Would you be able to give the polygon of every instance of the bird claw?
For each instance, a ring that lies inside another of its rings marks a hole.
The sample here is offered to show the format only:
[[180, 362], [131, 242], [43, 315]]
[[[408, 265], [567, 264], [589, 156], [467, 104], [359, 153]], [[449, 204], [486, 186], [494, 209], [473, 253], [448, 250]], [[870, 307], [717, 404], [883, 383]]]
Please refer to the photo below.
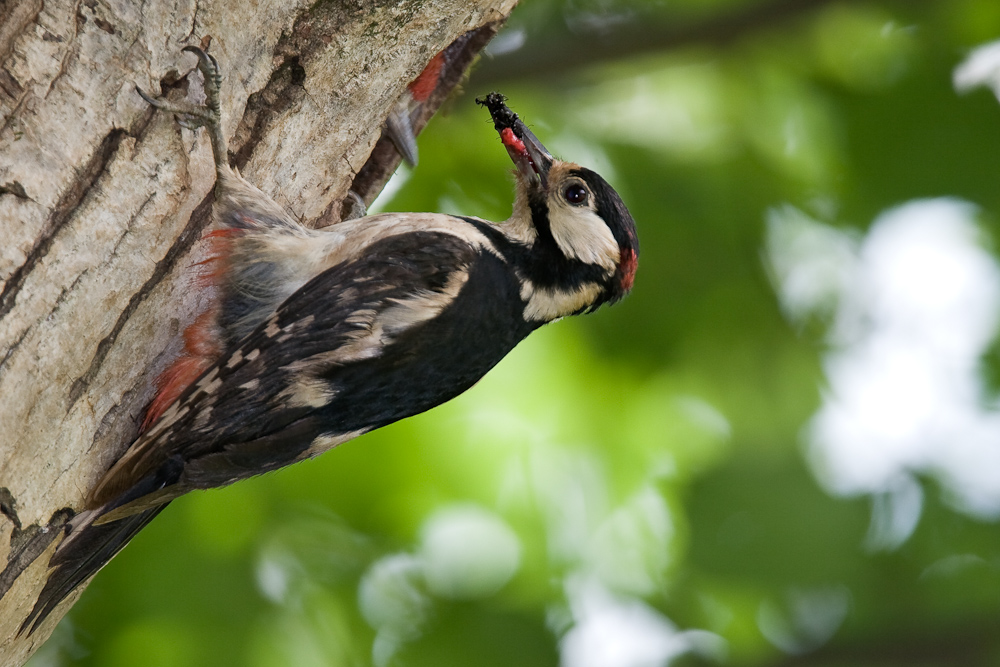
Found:
[[193, 129], [213, 123], [217, 121], [207, 106], [203, 106], [180, 102], [174, 102], [159, 98], [151, 97], [136, 84], [135, 89], [143, 99], [152, 106], [162, 111], [176, 114], [181, 117], [179, 121], [182, 126], [188, 129]]
[[197, 105], [184, 102], [175, 102], [152, 97], [136, 85], [137, 93], [148, 103], [157, 109], [179, 115], [178, 122], [184, 128], [193, 130], [199, 127], [207, 127], [209, 131], [216, 164], [220, 167], [224, 165], [228, 167], [228, 153], [221, 126], [220, 90], [222, 78], [217, 60], [201, 48], [188, 45], [181, 50], [192, 53], [198, 58], [198, 69], [204, 77], [205, 104]]
[[217, 121], [221, 119], [220, 98], [220, 93], [222, 78], [217, 60], [201, 48], [189, 45], [182, 48], [183, 51], [195, 54], [198, 59], [198, 68], [204, 77], [206, 100], [205, 105], [213, 114]]
[[193, 53], [198, 59], [198, 68], [207, 79], [211, 78], [217, 85], [221, 83], [220, 67], [216, 58], [199, 47], [188, 45], [182, 48], [181, 51]]
[[202, 126], [219, 124], [221, 120], [220, 98], [221, 76], [217, 60], [212, 56], [200, 48], [192, 46], [185, 46], [182, 50], [196, 55], [198, 59], [198, 68], [204, 77], [205, 83], [204, 87], [206, 98], [204, 106], [178, 102], [173, 102], [158, 98], [153, 98], [136, 85], [137, 93], [148, 103], [158, 109], [183, 116], [182, 125], [191, 129]]

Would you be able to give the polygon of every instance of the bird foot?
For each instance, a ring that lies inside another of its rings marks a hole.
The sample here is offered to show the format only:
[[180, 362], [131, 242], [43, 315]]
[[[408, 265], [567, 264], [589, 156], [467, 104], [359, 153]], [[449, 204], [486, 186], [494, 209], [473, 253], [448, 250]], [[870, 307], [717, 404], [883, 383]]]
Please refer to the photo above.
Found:
[[222, 78], [217, 60], [212, 56], [200, 48], [188, 45], [181, 50], [195, 54], [198, 59], [198, 68], [204, 77], [205, 105], [199, 105], [183, 102], [175, 102], [152, 97], [136, 85], [137, 93], [150, 105], [160, 110], [178, 115], [181, 126], [191, 130], [205, 126], [209, 132], [216, 164], [228, 166], [228, 153], [221, 125], [220, 91]]

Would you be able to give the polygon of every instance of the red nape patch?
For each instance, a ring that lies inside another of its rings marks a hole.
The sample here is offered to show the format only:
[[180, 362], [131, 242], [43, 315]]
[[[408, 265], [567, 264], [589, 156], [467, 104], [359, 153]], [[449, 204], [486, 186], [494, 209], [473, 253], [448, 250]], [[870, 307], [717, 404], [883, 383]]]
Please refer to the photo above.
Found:
[[157, 379], [158, 392], [148, 407], [141, 429], [141, 433], [152, 425], [183, 392], [192, 383], [214, 363], [221, 354], [222, 348], [217, 323], [217, 310], [213, 307], [199, 316], [183, 333], [184, 349], [182, 353]]
[[428, 64], [418, 77], [407, 86], [414, 100], [421, 103], [426, 101], [436, 88], [439, 80], [441, 71], [445, 62], [443, 50], [433, 57]]
[[505, 128], [500, 131], [500, 136], [503, 144], [510, 149], [514, 150], [519, 154], [527, 156], [527, 151], [523, 142], [520, 138], [518, 138], [511, 128]]
[[622, 256], [619, 269], [621, 275], [620, 282], [620, 286], [623, 291], [627, 292], [631, 290], [633, 286], [635, 274], [637, 270], [637, 254], [634, 249], [629, 249], [622, 252]]

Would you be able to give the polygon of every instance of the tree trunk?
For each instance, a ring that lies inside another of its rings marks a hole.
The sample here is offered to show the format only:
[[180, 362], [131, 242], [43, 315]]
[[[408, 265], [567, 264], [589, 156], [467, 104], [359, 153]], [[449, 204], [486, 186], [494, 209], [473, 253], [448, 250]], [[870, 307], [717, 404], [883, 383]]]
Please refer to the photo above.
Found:
[[512, 9], [514, 0], [150, 0], [0, 0], [0, 325], [0, 513], [0, 595], [0, 665], [21, 665], [44, 640], [81, 591], [74, 593], [33, 635], [17, 634], [44, 583], [47, 563], [65, 520], [81, 507], [87, 492], [135, 437], [157, 375], [181, 349], [180, 334], [204, 300], [188, 270], [202, 252], [196, 243], [210, 221], [214, 169], [207, 134], [180, 129], [172, 115], [153, 111], [134, 88], [178, 98], [199, 95], [194, 57], [179, 50], [186, 44], [208, 45], [223, 70], [222, 111], [233, 163], [248, 179], [307, 223], [319, 226], [339, 221], [341, 203], [351, 185], [370, 203], [399, 161], [394, 151], [380, 135], [381, 123], [398, 97], [435, 54], [451, 44], [445, 77], [418, 123], [421, 127]]

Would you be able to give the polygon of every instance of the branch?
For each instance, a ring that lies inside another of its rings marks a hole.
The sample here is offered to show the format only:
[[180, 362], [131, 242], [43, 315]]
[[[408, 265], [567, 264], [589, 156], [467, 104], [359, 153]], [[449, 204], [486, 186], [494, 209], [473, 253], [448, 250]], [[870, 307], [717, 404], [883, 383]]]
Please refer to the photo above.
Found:
[[548, 33], [542, 38], [532, 40], [528, 46], [485, 61], [474, 73], [476, 84], [488, 88], [506, 80], [532, 78], [550, 78], [589, 67], [648, 54], [665, 52], [696, 44], [727, 46], [751, 34], [791, 23], [839, 0], [772, 0], [751, 5], [698, 22], [678, 25], [675, 20], [644, 16], [598, 31], [574, 34], [564, 31], [561, 35]]

